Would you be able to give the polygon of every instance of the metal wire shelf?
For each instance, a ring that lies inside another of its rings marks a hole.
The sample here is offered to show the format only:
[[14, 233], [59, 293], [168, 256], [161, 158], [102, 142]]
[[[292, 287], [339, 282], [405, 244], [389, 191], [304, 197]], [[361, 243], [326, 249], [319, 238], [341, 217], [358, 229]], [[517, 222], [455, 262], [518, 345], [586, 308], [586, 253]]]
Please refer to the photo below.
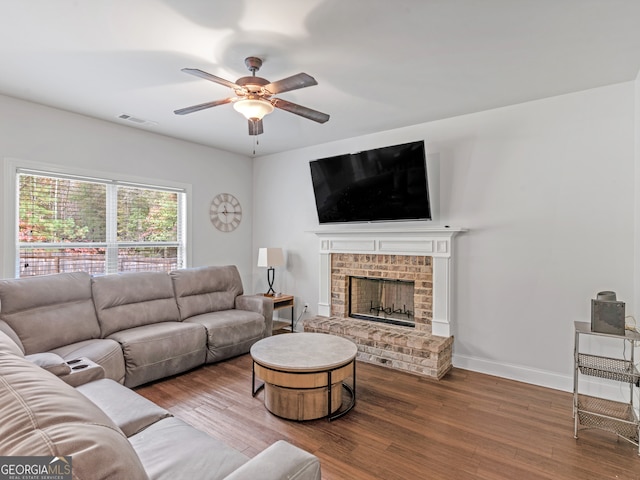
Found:
[[640, 379], [640, 373], [633, 364], [633, 363], [627, 360], [586, 354], [582, 353], [578, 355], [578, 368], [582, 374], [618, 381], [637, 384]]
[[580, 425], [585, 428], [596, 428], [614, 433], [638, 445], [638, 421], [636, 413], [630, 404], [624, 403], [583, 395], [578, 395], [578, 401], [577, 412]]
[[[575, 328], [574, 359], [574, 386], [573, 390], [574, 438], [578, 438], [579, 429], [599, 429], [613, 433], [636, 446], [640, 456], [640, 424], [638, 420], [640, 413], [634, 403], [634, 397], [640, 384], [640, 373], [635, 364], [635, 342], [640, 340], [640, 333], [628, 331], [623, 335], [606, 334], [591, 331], [591, 325], [586, 322], [574, 322]], [[591, 376], [620, 382], [621, 394], [625, 383], [629, 391], [628, 402], [609, 400], [595, 396], [590, 396], [578, 393], [581, 376]], [[597, 337], [606, 337], [623, 341], [623, 358], [614, 358], [580, 352], [580, 335], [591, 335]], [[624, 352], [628, 352], [629, 360], [625, 358]], [[630, 342], [629, 351], [625, 342]]]

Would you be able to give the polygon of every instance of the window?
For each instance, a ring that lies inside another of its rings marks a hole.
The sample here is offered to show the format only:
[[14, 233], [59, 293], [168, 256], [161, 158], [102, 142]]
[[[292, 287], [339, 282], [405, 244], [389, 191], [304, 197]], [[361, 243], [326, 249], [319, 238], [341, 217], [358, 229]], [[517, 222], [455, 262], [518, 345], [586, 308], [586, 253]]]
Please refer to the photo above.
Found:
[[184, 189], [171, 188], [96, 178], [63, 175], [18, 168], [16, 178], [18, 209], [17, 247], [19, 255], [19, 273], [20, 277], [64, 272], [83, 271], [93, 274], [102, 274], [129, 271], [167, 271], [185, 266], [185, 214], [186, 194]]

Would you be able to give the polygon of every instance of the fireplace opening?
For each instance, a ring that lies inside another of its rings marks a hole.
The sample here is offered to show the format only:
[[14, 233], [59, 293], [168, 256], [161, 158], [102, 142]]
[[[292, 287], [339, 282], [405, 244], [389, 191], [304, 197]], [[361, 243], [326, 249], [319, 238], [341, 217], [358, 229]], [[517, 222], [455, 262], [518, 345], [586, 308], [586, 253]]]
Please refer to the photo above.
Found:
[[415, 327], [414, 308], [414, 282], [404, 280], [349, 276], [349, 317], [411, 327]]

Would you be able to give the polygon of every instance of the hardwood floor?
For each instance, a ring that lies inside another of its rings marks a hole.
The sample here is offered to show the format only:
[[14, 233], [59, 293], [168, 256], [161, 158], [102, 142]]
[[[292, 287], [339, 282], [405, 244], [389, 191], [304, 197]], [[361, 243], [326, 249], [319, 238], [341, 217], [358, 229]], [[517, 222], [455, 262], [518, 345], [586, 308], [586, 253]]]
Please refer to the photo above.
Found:
[[580, 480], [599, 479], [640, 479], [640, 461], [636, 447], [612, 434], [594, 430], [582, 430], [578, 440], [573, 438], [572, 399], [571, 394], [463, 370], [455, 369], [440, 382], [372, 365], [358, 362], [357, 381], [357, 404], [351, 412], [334, 422], [323, 420], [297, 422], [280, 419], [269, 413], [263, 405], [263, 392], [253, 399], [251, 395], [251, 357], [246, 355], [218, 364], [205, 366], [185, 374], [139, 388], [137, 392], [171, 411], [175, 415], [252, 457], [278, 439], [284, 439], [318, 456], [322, 462], [323, 480], [485, 479], [489, 480], [570, 479]]

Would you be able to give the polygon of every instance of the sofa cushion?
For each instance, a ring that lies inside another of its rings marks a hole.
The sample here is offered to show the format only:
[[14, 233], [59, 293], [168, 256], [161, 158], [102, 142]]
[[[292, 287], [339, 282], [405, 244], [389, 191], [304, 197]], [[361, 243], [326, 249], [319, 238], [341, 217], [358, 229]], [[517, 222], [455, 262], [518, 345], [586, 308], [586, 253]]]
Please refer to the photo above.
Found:
[[203, 432], [196, 429], [177, 418], [166, 418], [150, 426], [141, 432], [129, 438], [145, 469], [151, 480], [173, 480], [178, 478], [193, 480], [213, 480], [222, 479], [249, 460], [246, 456]]
[[236, 297], [243, 294], [242, 282], [236, 266], [207, 266], [205, 267], [173, 270], [170, 274], [181, 319], [184, 320], [196, 315], [217, 311], [233, 309]]
[[122, 431], [95, 405], [69, 385], [22, 357], [0, 351], [0, 421], [1, 454], [8, 456], [72, 456], [73, 479], [111, 479], [115, 478], [142, 479], [148, 478], [139, 459]]
[[[24, 348], [26, 354], [45, 352], [61, 346], [89, 339], [100, 337], [100, 327], [97, 320], [91, 293], [91, 278], [87, 273], [77, 272], [24, 278], [0, 280], [0, 319], [4, 320], [17, 334]], [[43, 330], [48, 333], [43, 336]]]
[[179, 314], [175, 299], [171, 280], [167, 274], [162, 272], [130, 272], [96, 277], [92, 278], [92, 288], [96, 311], [101, 331], [102, 337], [107, 337], [115, 332], [131, 328], [155, 323], [179, 320]]
[[117, 341], [121, 346], [124, 355], [126, 368], [125, 386], [132, 387], [171, 375], [177, 374], [200, 365], [205, 362], [206, 340], [206, 331], [202, 325], [178, 322], [164, 322], [137, 327], [113, 333], [110, 338]]
[[263, 316], [258, 313], [244, 310], [225, 310], [194, 316], [184, 321], [185, 324], [193, 323], [205, 326], [207, 333], [207, 364], [249, 352], [252, 345], [265, 336], [265, 321]]
[[125, 371], [125, 365], [123, 353], [119, 343], [111, 339], [94, 339], [63, 346], [51, 351], [60, 356], [67, 361], [85, 357], [100, 365], [104, 370], [104, 377], [112, 379], [120, 383], [124, 383]]
[[141, 431], [156, 422], [172, 415], [164, 409], [120, 384], [109, 379], [102, 379], [79, 386], [75, 388], [95, 404], [129, 437]]

